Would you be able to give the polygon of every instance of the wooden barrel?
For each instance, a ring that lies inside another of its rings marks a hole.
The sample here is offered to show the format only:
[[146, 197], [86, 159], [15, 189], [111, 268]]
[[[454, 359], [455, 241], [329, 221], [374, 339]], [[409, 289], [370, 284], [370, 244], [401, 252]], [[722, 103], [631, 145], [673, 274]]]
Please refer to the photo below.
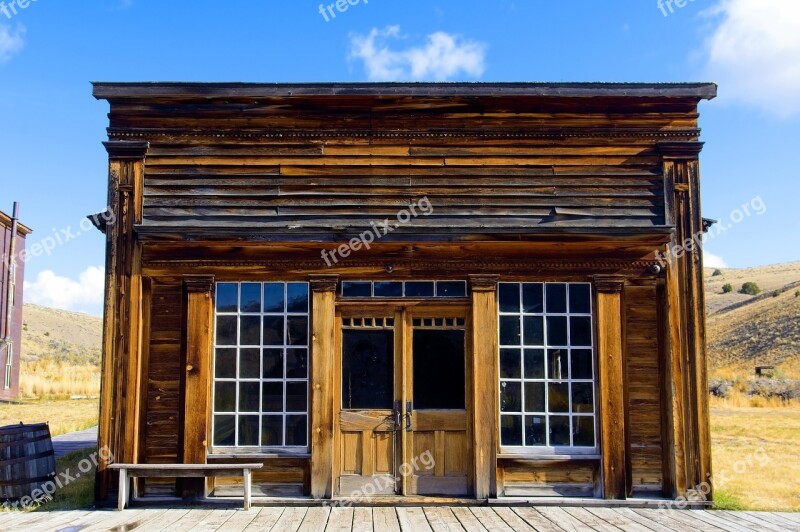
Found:
[[27, 425], [20, 424], [0, 427], [0, 501], [15, 500], [31, 495], [33, 491], [41, 488], [43, 484], [53, 479], [55, 475], [55, 461], [53, 447], [49, 427], [45, 422], [41, 424]]

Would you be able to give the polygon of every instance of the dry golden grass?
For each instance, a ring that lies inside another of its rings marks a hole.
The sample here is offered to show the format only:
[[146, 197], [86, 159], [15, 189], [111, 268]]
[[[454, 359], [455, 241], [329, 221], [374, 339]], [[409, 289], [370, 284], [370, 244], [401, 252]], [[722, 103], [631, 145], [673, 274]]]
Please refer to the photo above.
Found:
[[85, 396], [98, 396], [100, 387], [100, 368], [92, 365], [83, 365], [77, 366], [66, 363], [49, 360], [22, 361], [20, 373], [20, 397], [25, 398], [35, 398]]
[[721, 406], [718, 399], [712, 402], [711, 423], [714, 477], [719, 500], [724, 500], [727, 507], [736, 507], [752, 510], [777, 510], [800, 511], [800, 462], [797, 458], [797, 442], [800, 438], [800, 407], [793, 406], [777, 408]]
[[0, 403], [0, 426], [22, 423], [29, 424], [48, 422], [53, 436], [86, 429], [98, 424], [99, 403], [97, 399], [88, 399], [76, 400], [62, 399], [60, 400], [25, 400], [15, 403]]

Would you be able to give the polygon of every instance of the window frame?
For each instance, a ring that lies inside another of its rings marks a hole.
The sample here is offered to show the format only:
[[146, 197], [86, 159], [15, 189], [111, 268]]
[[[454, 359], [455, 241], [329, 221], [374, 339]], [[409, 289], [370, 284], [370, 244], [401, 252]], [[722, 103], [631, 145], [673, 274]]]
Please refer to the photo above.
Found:
[[[245, 454], [250, 455], [273, 454], [307, 454], [310, 450], [311, 395], [310, 384], [311, 360], [311, 294], [310, 283], [302, 281], [284, 281], [280, 280], [254, 281], [219, 281], [214, 284], [214, 337], [211, 370], [211, 414], [209, 455]], [[258, 445], [239, 445], [239, 417], [245, 415], [258, 416]], [[282, 420], [282, 445], [261, 445], [263, 434], [263, 420], [264, 416], [280, 416]], [[234, 383], [236, 388], [234, 399], [235, 403], [233, 412], [217, 412], [216, 407], [216, 386], [218, 382]], [[287, 437], [287, 416], [305, 416], [306, 445], [286, 445]], [[281, 316], [283, 320], [283, 345], [264, 345], [264, 317]], [[240, 383], [259, 383], [259, 405], [258, 412], [240, 411]], [[287, 351], [291, 349], [306, 349], [306, 378], [287, 377]], [[305, 412], [295, 411], [287, 412], [287, 383], [305, 383], [306, 391], [306, 408]], [[218, 445], [214, 443], [217, 416], [234, 416], [234, 445]], [[263, 403], [264, 383], [281, 383], [283, 407], [281, 412], [265, 412]], [[220, 316], [235, 316], [237, 332], [236, 345], [219, 345], [217, 321]], [[259, 378], [244, 378], [240, 376], [241, 352], [245, 349], [259, 349]], [[234, 377], [216, 377], [217, 349], [236, 349], [236, 356]], [[265, 286], [271, 284], [283, 284], [283, 312], [270, 312], [264, 310], [264, 294]], [[242, 345], [241, 340], [241, 316], [259, 317], [259, 345]], [[269, 349], [281, 350], [283, 371], [281, 379], [264, 377], [264, 352]], [[289, 317], [304, 317], [306, 321], [306, 343], [302, 345], [290, 345], [288, 341], [288, 321]], [[242, 311], [242, 285], [258, 284], [260, 288], [260, 308], [258, 312]], [[293, 284], [304, 285], [306, 289], [306, 312], [289, 312], [289, 286]], [[220, 311], [217, 303], [220, 285], [236, 285], [236, 311]]]
[[[596, 457], [600, 450], [598, 370], [595, 309], [593, 284], [589, 282], [563, 281], [500, 281], [497, 288], [498, 341], [497, 358], [497, 418], [498, 422], [497, 429], [499, 456], [533, 456]], [[551, 417], [568, 417], [570, 424], [570, 445], [531, 445], [525, 445], [525, 416], [543, 416], [546, 422], [545, 433], [548, 444], [550, 440], [549, 428]], [[572, 397], [572, 383], [592, 383], [592, 413], [573, 412]], [[592, 418], [594, 434], [594, 446], [574, 446], [573, 419], [577, 417]], [[572, 379], [572, 350], [591, 350], [592, 379]], [[504, 415], [521, 417], [522, 445], [502, 445], [502, 419]], [[525, 383], [544, 383], [544, 412], [525, 412]], [[570, 317], [588, 317], [590, 321], [590, 346], [572, 346]], [[550, 383], [569, 384], [567, 412], [549, 412], [549, 387]], [[566, 317], [567, 329], [567, 345], [548, 345], [547, 317]], [[519, 349], [520, 357], [520, 378], [504, 378], [501, 374], [501, 353], [503, 349]], [[503, 412], [501, 401], [503, 381], [520, 383], [520, 411]], [[550, 378], [548, 350], [566, 349], [569, 368], [566, 378]], [[544, 350], [543, 378], [527, 378], [525, 372], [525, 353], [527, 349]], [[549, 312], [547, 306], [547, 285], [566, 285], [566, 312]], [[525, 345], [524, 317], [542, 317], [543, 339], [541, 345]], [[589, 313], [570, 312], [570, 286], [587, 286], [589, 293]], [[542, 285], [542, 309], [538, 312], [525, 312], [522, 288], [526, 285]], [[501, 334], [502, 317], [519, 317], [520, 336], [518, 345], [503, 344]], [[515, 312], [501, 311], [500, 293], [502, 285], [515, 285], [520, 293], [519, 309]]]

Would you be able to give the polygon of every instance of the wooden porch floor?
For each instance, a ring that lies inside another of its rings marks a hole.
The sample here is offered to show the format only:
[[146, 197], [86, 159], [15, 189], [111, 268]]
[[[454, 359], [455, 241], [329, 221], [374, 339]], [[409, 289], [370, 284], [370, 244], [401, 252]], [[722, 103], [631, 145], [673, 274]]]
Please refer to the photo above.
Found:
[[0, 513], [0, 529], [5, 530], [74, 532], [110, 530], [127, 531], [215, 531], [233, 532], [247, 530], [272, 531], [360, 531], [394, 532], [399, 531], [575, 531], [678, 532], [721, 531], [738, 532], [755, 530], [780, 532], [800, 531], [800, 514], [713, 511], [699, 510], [670, 510], [590, 507], [585, 508], [460, 506], [456, 507], [358, 507], [354, 508], [292, 507], [264, 507], [245, 511], [238, 509], [184, 508], [131, 509], [120, 512], [111, 510], [39, 511], [31, 513]]

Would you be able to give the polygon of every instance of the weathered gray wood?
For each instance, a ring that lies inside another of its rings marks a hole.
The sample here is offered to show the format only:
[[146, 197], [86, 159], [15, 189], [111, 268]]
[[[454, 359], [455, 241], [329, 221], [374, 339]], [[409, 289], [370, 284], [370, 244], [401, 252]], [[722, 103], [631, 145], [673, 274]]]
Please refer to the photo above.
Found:
[[317, 532], [325, 530], [331, 510], [325, 507], [313, 507], [308, 509], [308, 510], [299, 529], [300, 531], [311, 532]]
[[401, 530], [396, 511], [393, 507], [376, 507], [372, 509], [373, 519], [373, 528], [378, 531], [383, 532], [398, 532]]
[[418, 507], [400, 507], [396, 509], [401, 530], [406, 531], [412, 531], [431, 532], [432, 530], [428, 521], [422, 508]]
[[[273, 529], [289, 532], [294, 532], [298, 530], [302, 523], [309, 508], [293, 507], [285, 509], [274, 524]], [[254, 521], [252, 525], [254, 527], [259, 525]]]
[[524, 507], [514, 507], [513, 511], [528, 523], [529, 525], [542, 532], [559, 532], [565, 530], [557, 524], [547, 518], [534, 508]]
[[444, 507], [429, 507], [423, 509], [427, 520], [434, 532], [459, 532], [464, 530], [464, 528], [459, 521], [450, 508]]
[[470, 509], [475, 516], [486, 529], [490, 531], [510, 531], [514, 530], [491, 508], [487, 507], [471, 507]]
[[571, 532], [584, 532], [592, 530], [581, 521], [572, 516], [559, 507], [541, 507], [536, 509], [551, 521], [557, 524], [566, 531]]

